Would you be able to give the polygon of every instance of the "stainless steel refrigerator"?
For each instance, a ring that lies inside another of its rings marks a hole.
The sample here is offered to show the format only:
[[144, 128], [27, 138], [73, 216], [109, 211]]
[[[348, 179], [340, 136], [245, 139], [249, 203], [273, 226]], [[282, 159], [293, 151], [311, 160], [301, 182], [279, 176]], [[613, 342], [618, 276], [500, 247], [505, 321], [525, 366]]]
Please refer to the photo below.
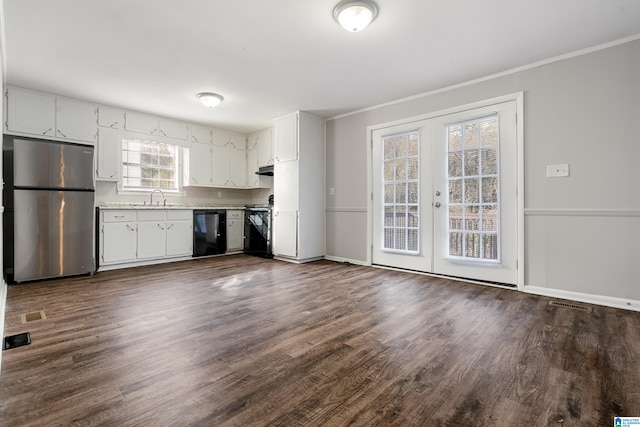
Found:
[[93, 147], [89, 146], [17, 137], [6, 135], [3, 146], [5, 189], [4, 193], [5, 213], [5, 272], [9, 283], [82, 274], [92, 274], [95, 270], [94, 241], [94, 158]]

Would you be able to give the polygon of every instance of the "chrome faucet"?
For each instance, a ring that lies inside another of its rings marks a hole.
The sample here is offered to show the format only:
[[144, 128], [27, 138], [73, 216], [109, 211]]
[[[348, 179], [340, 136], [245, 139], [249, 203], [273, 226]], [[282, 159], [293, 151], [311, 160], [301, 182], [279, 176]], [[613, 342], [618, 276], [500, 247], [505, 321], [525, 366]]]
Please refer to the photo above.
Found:
[[[152, 191], [150, 195], [150, 205], [154, 204], [153, 203], [153, 196], [155, 192], [159, 192], [162, 195], [163, 199], [163, 206], [166, 206], [166, 199], [163, 192], [161, 190], [157, 189], [156, 189]], [[156, 203], [159, 204], [159, 202]]]

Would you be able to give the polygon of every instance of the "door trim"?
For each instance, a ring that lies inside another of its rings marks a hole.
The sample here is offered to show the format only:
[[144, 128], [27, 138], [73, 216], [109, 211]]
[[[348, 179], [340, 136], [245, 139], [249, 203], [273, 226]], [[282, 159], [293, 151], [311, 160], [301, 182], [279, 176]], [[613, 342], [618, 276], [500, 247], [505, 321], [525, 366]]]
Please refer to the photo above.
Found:
[[372, 181], [373, 167], [373, 159], [372, 152], [374, 131], [392, 126], [405, 125], [438, 117], [510, 101], [516, 101], [516, 120], [517, 182], [517, 262], [516, 266], [517, 272], [517, 290], [524, 291], [524, 273], [525, 269], [524, 252], [524, 143], [524, 91], [510, 94], [423, 114], [369, 126], [367, 128], [367, 240], [367, 265], [372, 266], [373, 236], [373, 185]]

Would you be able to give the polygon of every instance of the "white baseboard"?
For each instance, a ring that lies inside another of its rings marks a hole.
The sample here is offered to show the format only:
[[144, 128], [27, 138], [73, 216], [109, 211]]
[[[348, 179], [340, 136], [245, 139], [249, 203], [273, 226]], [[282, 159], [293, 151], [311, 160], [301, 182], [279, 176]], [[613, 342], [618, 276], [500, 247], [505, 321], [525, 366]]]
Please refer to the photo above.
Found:
[[[6, 307], [7, 287], [7, 283], [3, 279], [0, 284], [0, 329], [1, 333], [0, 337], [2, 340], [2, 344], [4, 344], [4, 328]], [[1, 369], [2, 355], [2, 351], [0, 349], [0, 371]]]
[[365, 261], [351, 259], [333, 256], [328, 256], [328, 255], [323, 258], [330, 261], [331, 261], [343, 263], [348, 263], [356, 265], [369, 266], [369, 264]]
[[527, 293], [575, 301], [604, 306], [635, 311], [640, 311], [640, 301], [597, 295], [574, 292], [535, 286], [527, 286], [525, 285], [522, 291]]

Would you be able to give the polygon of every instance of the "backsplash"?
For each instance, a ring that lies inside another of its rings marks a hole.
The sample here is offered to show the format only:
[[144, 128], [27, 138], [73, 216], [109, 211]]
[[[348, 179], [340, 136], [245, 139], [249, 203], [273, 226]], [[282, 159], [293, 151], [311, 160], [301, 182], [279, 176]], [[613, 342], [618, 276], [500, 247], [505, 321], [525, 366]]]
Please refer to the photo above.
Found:
[[[272, 189], [238, 189], [220, 188], [186, 187], [185, 195], [181, 196], [173, 195], [170, 193], [164, 193], [167, 203], [192, 205], [201, 204], [241, 205], [256, 204], [267, 204], [269, 195], [273, 193]], [[116, 183], [112, 182], [96, 181], [96, 203], [136, 203], [149, 200], [149, 193], [144, 193], [131, 195], [127, 194], [118, 194]], [[161, 196], [155, 193], [154, 200], [161, 200]]]

